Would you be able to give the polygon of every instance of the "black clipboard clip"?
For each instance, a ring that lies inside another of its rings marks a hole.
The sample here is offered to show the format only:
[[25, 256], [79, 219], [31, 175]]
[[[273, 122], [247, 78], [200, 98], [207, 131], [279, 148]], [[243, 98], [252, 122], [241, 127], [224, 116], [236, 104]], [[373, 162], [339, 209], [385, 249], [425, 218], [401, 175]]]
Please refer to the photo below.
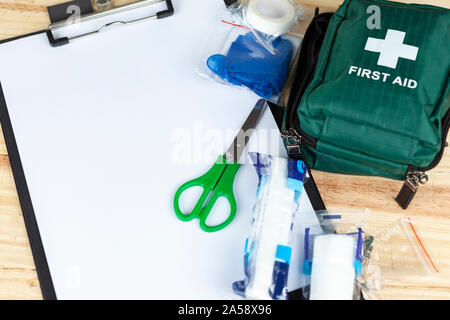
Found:
[[[57, 47], [68, 44], [70, 41], [98, 33], [102, 32], [109, 27], [116, 25], [128, 25], [152, 20], [165, 18], [174, 15], [174, 8], [171, 0], [141, 0], [129, 4], [113, 7], [110, 0], [96, 0], [97, 11], [93, 11], [90, 0], [76, 0], [64, 4], [48, 7], [51, 23], [46, 31], [49, 42], [52, 47]], [[127, 21], [119, 20], [114, 20], [103, 25], [99, 28], [91, 31], [68, 37], [54, 38], [54, 31], [77, 24], [109, 16], [123, 12], [132, 10], [148, 6], [159, 4], [165, 2], [167, 9], [163, 10], [142, 18]], [[69, 19], [68, 15], [71, 6], [76, 6], [81, 16], [76, 19]]]

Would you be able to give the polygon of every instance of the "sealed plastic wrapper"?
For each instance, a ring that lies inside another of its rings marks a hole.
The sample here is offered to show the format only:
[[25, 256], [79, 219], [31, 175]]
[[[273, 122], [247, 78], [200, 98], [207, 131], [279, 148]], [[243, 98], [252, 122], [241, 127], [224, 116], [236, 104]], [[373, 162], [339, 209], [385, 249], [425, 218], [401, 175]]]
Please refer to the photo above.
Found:
[[299, 206], [299, 202], [307, 169], [304, 163], [298, 160], [280, 158], [254, 153], [250, 155], [259, 176], [259, 184], [257, 192], [257, 198], [253, 211], [253, 218], [250, 235], [246, 241], [244, 256], [244, 265], [245, 279], [234, 283], [232, 287], [235, 293], [248, 299], [279, 300], [287, 300], [287, 291], [288, 274], [292, 251], [293, 224]]
[[429, 251], [416, 223], [412, 220], [408, 218], [402, 218], [393, 225], [375, 234], [373, 244], [373, 248], [368, 263], [367, 270], [364, 276], [366, 282], [363, 287], [366, 298], [377, 298], [384, 287], [392, 284], [396, 284], [406, 281], [413, 281], [421, 279], [427, 279], [438, 274], [439, 270]]
[[253, 0], [237, 3], [219, 13], [211, 29], [197, 72], [202, 76], [219, 82], [223, 84], [245, 87], [253, 91], [261, 97], [276, 102], [288, 77], [290, 67], [301, 41], [301, 35], [292, 32], [298, 24], [299, 19], [307, 18], [302, 8], [289, 0]]
[[366, 236], [363, 230], [367, 225], [369, 217], [369, 212], [367, 211], [341, 212], [318, 212], [322, 229], [321, 232], [312, 232], [309, 227], [305, 229], [303, 266], [301, 272], [309, 277], [307, 284], [303, 289], [303, 294], [306, 299], [318, 300], [343, 300], [360, 299], [360, 294], [359, 283], [364, 270], [365, 260], [364, 256]]
[[355, 289], [355, 267], [356, 243], [352, 237], [348, 235], [328, 234], [316, 236], [314, 242], [314, 249], [311, 272], [311, 282], [309, 300], [353, 300]]

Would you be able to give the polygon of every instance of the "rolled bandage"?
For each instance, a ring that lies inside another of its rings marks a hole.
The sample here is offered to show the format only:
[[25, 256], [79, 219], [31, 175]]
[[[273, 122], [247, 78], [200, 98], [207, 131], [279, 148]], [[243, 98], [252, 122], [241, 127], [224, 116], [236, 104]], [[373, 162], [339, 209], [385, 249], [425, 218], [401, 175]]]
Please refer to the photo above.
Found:
[[289, 241], [291, 226], [293, 221], [292, 204], [294, 197], [295, 190], [292, 190], [287, 187], [288, 168], [287, 159], [279, 158], [272, 159], [273, 172], [268, 183], [260, 191], [261, 202], [257, 208], [253, 229], [252, 231], [254, 248], [252, 253], [254, 261], [253, 276], [247, 291], [247, 297], [253, 299], [265, 300], [273, 298], [268, 293], [273, 281], [274, 265], [279, 245], [289, 246]]
[[248, 6], [246, 16], [247, 23], [256, 30], [274, 36], [279, 36], [288, 33], [295, 23], [296, 19], [296, 10], [293, 4], [288, 0], [251, 0]]
[[257, 201], [253, 209], [253, 218], [251, 232], [246, 242], [244, 259], [245, 273], [245, 280], [233, 282], [233, 288], [234, 292], [248, 299], [266, 299], [283, 300], [288, 298], [288, 291], [287, 287], [290, 261], [292, 251], [293, 225], [297, 211], [299, 207], [299, 202], [307, 169], [303, 161], [291, 159], [287, 159], [250, 153], [260, 179], [257, 194]]
[[356, 251], [354, 239], [350, 236], [333, 234], [317, 236], [314, 242], [314, 249], [312, 266], [310, 300], [352, 300], [353, 296], [355, 276], [355, 257]]

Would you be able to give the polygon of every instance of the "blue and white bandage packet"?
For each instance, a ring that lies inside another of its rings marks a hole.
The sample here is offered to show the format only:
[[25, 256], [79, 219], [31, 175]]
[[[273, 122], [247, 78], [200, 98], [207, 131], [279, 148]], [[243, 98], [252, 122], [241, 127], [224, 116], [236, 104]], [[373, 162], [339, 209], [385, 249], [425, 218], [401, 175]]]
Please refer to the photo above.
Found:
[[233, 282], [233, 291], [237, 294], [249, 299], [273, 299], [277, 300], [287, 299], [288, 275], [292, 252], [293, 228], [295, 219], [299, 206], [300, 196], [303, 190], [303, 184], [308, 171], [303, 161], [268, 156], [255, 153], [249, 154], [259, 175], [259, 185], [257, 191], [257, 199], [253, 209], [253, 218], [251, 232], [246, 242], [244, 258], [245, 280]]

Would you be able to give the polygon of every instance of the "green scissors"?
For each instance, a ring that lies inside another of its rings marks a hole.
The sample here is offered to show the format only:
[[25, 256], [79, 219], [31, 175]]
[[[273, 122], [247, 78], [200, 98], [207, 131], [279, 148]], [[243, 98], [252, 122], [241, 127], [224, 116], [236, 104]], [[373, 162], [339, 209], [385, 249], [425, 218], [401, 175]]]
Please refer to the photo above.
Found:
[[[174, 209], [176, 214], [179, 219], [186, 222], [198, 217], [201, 229], [206, 232], [214, 232], [223, 229], [234, 219], [237, 209], [236, 202], [233, 191], [233, 186], [235, 177], [241, 165], [238, 162], [249, 140], [249, 131], [255, 128], [262, 112], [267, 104], [265, 100], [261, 99], [257, 103], [251, 112], [232, 144], [224, 155], [220, 155], [211, 169], [204, 175], [196, 179], [189, 181], [184, 184], [176, 191], [174, 199]], [[223, 223], [213, 226], [207, 225], [206, 221], [216, 202], [220, 197], [224, 197], [230, 203], [230, 213], [227, 219]], [[191, 213], [185, 215], [181, 210], [179, 204], [179, 200], [183, 192], [193, 187], [201, 187], [203, 191], [198, 201], [195, 205]]]

